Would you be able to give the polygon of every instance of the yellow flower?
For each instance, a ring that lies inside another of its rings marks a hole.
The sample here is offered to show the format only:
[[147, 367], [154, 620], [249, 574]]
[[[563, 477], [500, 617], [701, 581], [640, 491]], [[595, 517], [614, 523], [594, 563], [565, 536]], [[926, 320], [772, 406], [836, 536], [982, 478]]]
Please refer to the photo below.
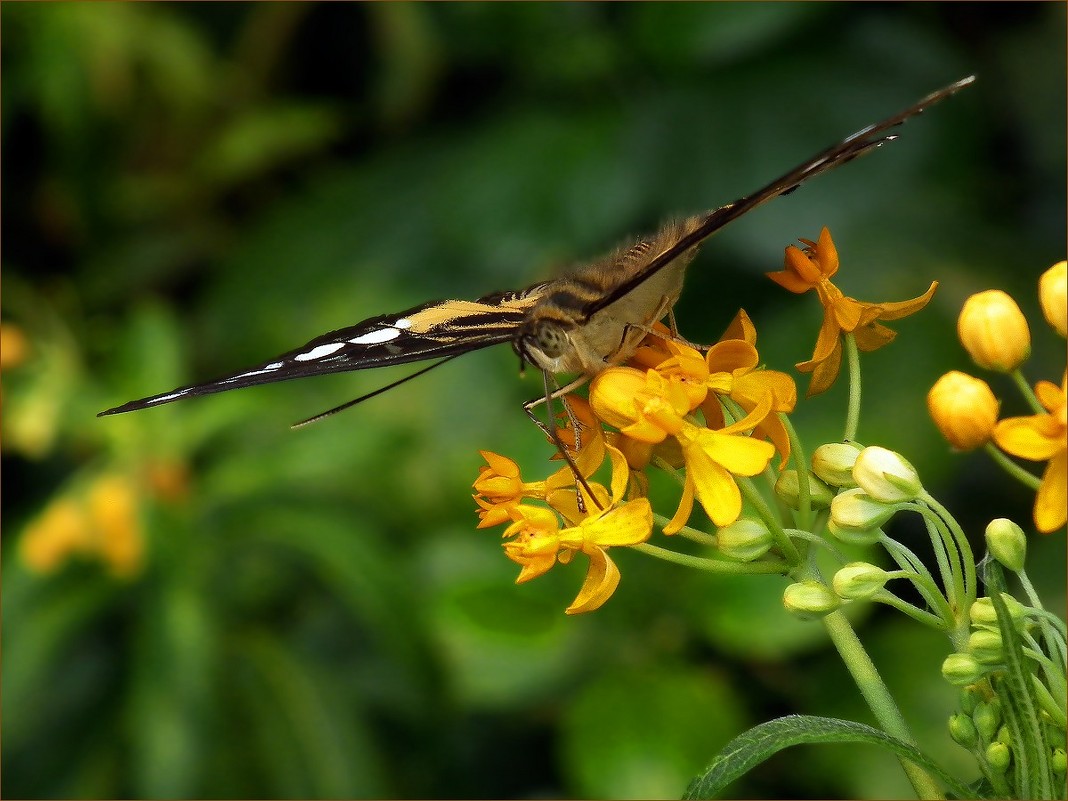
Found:
[[1062, 261], [1049, 268], [1041, 277], [1039, 283], [1039, 295], [1044, 316], [1048, 323], [1064, 338], [1068, 329], [1068, 285], [1068, 262]]
[[952, 371], [940, 377], [928, 393], [927, 404], [930, 415], [946, 440], [955, 448], [962, 451], [970, 451], [988, 442], [998, 418], [999, 403], [987, 383], [979, 379], [958, 371]]
[[846, 297], [830, 280], [839, 268], [838, 255], [828, 230], [824, 227], [817, 242], [801, 239], [805, 247], [788, 246], [785, 251], [784, 270], [767, 275], [771, 279], [789, 291], [799, 294], [815, 289], [824, 309], [824, 318], [812, 358], [796, 365], [800, 371], [813, 373], [807, 395], [820, 394], [831, 386], [839, 373], [842, 353], [841, 337], [842, 333], [852, 333], [860, 350], [867, 353], [891, 343], [896, 333], [879, 322], [897, 320], [915, 313], [927, 305], [937, 288], [937, 282], [933, 282], [923, 295], [906, 301], [875, 304]]
[[608, 548], [638, 544], [647, 540], [652, 532], [652, 511], [648, 499], [642, 498], [620, 503], [628, 478], [625, 457], [618, 451], [610, 447], [613, 469], [611, 502], [571, 526], [561, 529], [557, 515], [552, 510], [526, 505], [515, 505], [510, 511], [513, 522], [504, 533], [504, 549], [507, 556], [522, 567], [516, 583], [522, 583], [545, 573], [557, 562], [568, 563], [575, 553], [583, 553], [590, 559], [587, 575], [575, 601], [565, 610], [568, 615], [596, 610], [612, 595], [619, 583], [620, 575], [618, 568], [608, 555]]
[[[729, 397], [748, 414], [759, 406], [770, 394], [772, 412], [792, 412], [796, 404], [796, 387], [791, 377], [779, 371], [758, 369], [760, 360], [756, 346], [756, 330], [745, 310], [740, 310], [718, 343], [709, 348], [705, 354], [665, 333], [649, 336], [638, 357], [630, 362], [654, 369], [666, 378], [679, 383], [686, 393], [689, 410], [701, 408], [707, 427], [721, 429], [725, 424], [723, 409], [716, 396]], [[789, 456], [790, 446], [785, 426], [777, 414], [769, 414], [754, 428], [754, 435], [769, 438], [780, 454], [784, 465]]]
[[30, 569], [41, 574], [53, 572], [73, 555], [93, 556], [105, 563], [113, 576], [129, 579], [139, 573], [144, 562], [144, 534], [140, 523], [138, 490], [134, 482], [125, 475], [105, 475], [94, 480], [85, 496], [60, 498], [52, 502], [37, 521], [26, 530], [21, 541], [21, 555]]
[[1041, 381], [1036, 384], [1035, 393], [1047, 413], [1031, 416], [1008, 418], [999, 422], [993, 432], [994, 441], [1006, 452], [1019, 457], [1036, 461], [1048, 461], [1035, 501], [1034, 518], [1037, 529], [1043, 533], [1050, 533], [1064, 526], [1068, 517], [1068, 407], [1066, 403], [1068, 378], [1064, 378], [1059, 388], [1051, 382]]
[[741, 495], [733, 476], [753, 476], [764, 470], [775, 452], [774, 445], [740, 433], [752, 429], [770, 413], [772, 400], [769, 394], [756, 409], [740, 421], [717, 431], [700, 426], [688, 419], [689, 405], [686, 391], [678, 381], [671, 381], [655, 371], [642, 372], [633, 368], [618, 367], [604, 370], [593, 380], [590, 390], [591, 404], [598, 417], [631, 438], [654, 444], [673, 437], [681, 448], [686, 470], [683, 496], [676, 515], [664, 530], [666, 534], [677, 533], [689, 516], [695, 495], [716, 526], [725, 526], [737, 519], [742, 509]]
[[[791, 413], [796, 405], [797, 391], [793, 379], [784, 372], [757, 368], [760, 361], [756, 345], [756, 330], [747, 314], [742, 309], [736, 316], [719, 343], [711, 347], [706, 355], [706, 363], [710, 376], [709, 385], [717, 395], [728, 397], [738, 404], [747, 414], [755, 410], [770, 394], [772, 414], [767, 415], [754, 429], [754, 435], [768, 437], [781, 457], [780, 467], [784, 467], [790, 454], [789, 438], [784, 424], [777, 413]], [[722, 428], [724, 423], [722, 407], [711, 398], [700, 405], [709, 428]]]
[[71, 498], [62, 497], [49, 504], [39, 518], [26, 529], [20, 541], [20, 553], [29, 570], [41, 574], [49, 574], [59, 568], [71, 555], [86, 552], [91, 547], [92, 537], [90, 522], [82, 505]]
[[1027, 321], [1014, 300], [1001, 290], [989, 290], [972, 295], [966, 300], [958, 318], [958, 333], [960, 341], [976, 364], [982, 368], [1004, 372], [1012, 372], [1030, 355], [1031, 344]]
[[126, 476], [112, 475], [99, 478], [88, 491], [87, 506], [96, 536], [96, 550], [114, 576], [128, 578], [140, 573], [144, 556], [144, 541], [139, 519], [137, 491], [133, 483]]

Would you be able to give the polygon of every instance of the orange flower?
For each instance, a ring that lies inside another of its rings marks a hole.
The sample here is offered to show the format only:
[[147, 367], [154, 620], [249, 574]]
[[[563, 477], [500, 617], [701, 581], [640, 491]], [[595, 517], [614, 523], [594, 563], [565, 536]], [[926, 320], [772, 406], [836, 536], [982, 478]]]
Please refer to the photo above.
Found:
[[838, 255], [828, 230], [824, 227], [817, 242], [801, 239], [805, 247], [788, 246], [785, 251], [784, 270], [767, 275], [789, 291], [799, 294], [815, 289], [824, 309], [824, 318], [812, 358], [796, 365], [799, 371], [813, 373], [807, 395], [811, 396], [823, 392], [832, 385], [840, 370], [842, 349], [841, 335], [852, 332], [861, 351], [873, 351], [891, 342], [896, 333], [879, 322], [900, 319], [918, 311], [928, 304], [937, 287], [935, 281], [923, 295], [906, 301], [876, 304], [857, 300], [846, 296], [830, 280], [839, 268]]
[[1068, 375], [1059, 388], [1051, 382], [1039, 381], [1035, 387], [1036, 396], [1048, 413], [1030, 416], [1009, 418], [1000, 421], [994, 429], [993, 438], [1002, 449], [1015, 456], [1036, 461], [1048, 461], [1035, 501], [1034, 518], [1037, 529], [1043, 533], [1050, 533], [1064, 526], [1068, 517], [1068, 401]]
[[632, 545], [646, 541], [652, 533], [652, 509], [646, 497], [620, 503], [628, 479], [626, 461], [619, 451], [609, 448], [613, 466], [612, 497], [604, 508], [584, 517], [574, 525], [561, 529], [557, 515], [549, 509], [518, 504], [509, 509], [513, 522], [504, 533], [506, 541], [503, 545], [506, 555], [522, 567], [516, 583], [522, 583], [545, 573], [558, 562], [568, 563], [576, 552], [588, 556], [589, 565], [584, 583], [573, 603], [566, 610], [567, 615], [596, 610], [613, 594], [620, 580], [619, 570], [608, 554], [609, 547]]

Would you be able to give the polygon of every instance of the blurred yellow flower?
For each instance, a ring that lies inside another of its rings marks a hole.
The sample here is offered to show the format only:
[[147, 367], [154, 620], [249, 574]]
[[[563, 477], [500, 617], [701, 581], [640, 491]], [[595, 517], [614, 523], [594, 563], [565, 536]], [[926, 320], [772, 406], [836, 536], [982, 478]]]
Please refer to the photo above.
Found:
[[988, 290], [970, 296], [965, 302], [958, 318], [958, 335], [962, 344], [976, 364], [982, 368], [1003, 372], [1012, 372], [1030, 355], [1031, 343], [1028, 325], [1025, 317], [1013, 299], [1002, 290]]
[[1054, 330], [1064, 338], [1068, 329], [1068, 285], [1068, 262], [1062, 261], [1049, 268], [1041, 277], [1039, 283], [1039, 295], [1044, 317]]
[[999, 422], [993, 432], [994, 441], [1005, 451], [1016, 456], [1035, 461], [1048, 461], [1035, 499], [1034, 518], [1037, 529], [1043, 533], [1050, 533], [1064, 526], [1068, 517], [1068, 406], [1065, 401], [1068, 396], [1068, 378], [1064, 378], [1060, 388], [1048, 381], [1039, 381], [1035, 387], [1036, 396], [1048, 413], [1029, 416], [1008, 418]]
[[95, 557], [104, 563], [112, 575], [121, 578], [130, 578], [140, 573], [144, 559], [144, 533], [140, 522], [137, 488], [127, 476], [117, 475], [103, 475], [94, 480], [83, 497], [62, 496], [51, 503], [37, 520], [26, 529], [20, 543], [21, 556], [30, 569], [41, 574], [52, 573], [74, 555]]
[[939, 378], [928, 393], [927, 404], [930, 415], [946, 440], [955, 448], [962, 451], [968, 451], [979, 447], [989, 441], [998, 417], [999, 403], [987, 383], [979, 379], [958, 371], [952, 371]]
[[847, 297], [830, 280], [839, 268], [838, 255], [828, 229], [823, 227], [818, 242], [801, 239], [805, 247], [788, 246], [785, 252], [784, 269], [767, 276], [789, 291], [799, 294], [815, 289], [824, 310], [824, 317], [812, 358], [796, 365], [800, 371], [813, 373], [807, 395], [811, 396], [821, 393], [832, 385], [840, 370], [842, 348], [841, 339], [842, 333], [852, 333], [860, 351], [872, 351], [891, 343], [896, 333], [879, 322], [901, 319], [923, 309], [933, 296], [938, 284], [934, 281], [923, 295], [906, 301], [874, 304]]

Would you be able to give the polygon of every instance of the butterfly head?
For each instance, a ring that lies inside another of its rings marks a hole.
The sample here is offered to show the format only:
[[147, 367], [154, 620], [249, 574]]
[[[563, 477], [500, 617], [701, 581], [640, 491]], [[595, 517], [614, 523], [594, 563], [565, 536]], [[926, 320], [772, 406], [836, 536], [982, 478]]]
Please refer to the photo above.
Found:
[[566, 371], [571, 360], [569, 356], [574, 350], [572, 332], [579, 326], [577, 321], [556, 309], [539, 306], [531, 310], [517, 330], [512, 346], [523, 360], [543, 370], [555, 373]]

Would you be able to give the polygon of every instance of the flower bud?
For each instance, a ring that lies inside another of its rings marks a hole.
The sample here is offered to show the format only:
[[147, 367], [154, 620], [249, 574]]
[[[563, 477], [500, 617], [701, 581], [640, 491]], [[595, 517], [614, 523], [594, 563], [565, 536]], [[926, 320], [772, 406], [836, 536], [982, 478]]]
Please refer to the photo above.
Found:
[[1006, 745], [1011, 746], [1013, 742], [1012, 736], [1009, 728], [1006, 724], [1002, 724], [998, 729], [995, 739], [998, 742], [1004, 743]]
[[1000, 702], [995, 699], [989, 702], [980, 702], [971, 716], [979, 735], [987, 742], [992, 740], [1000, 727], [1002, 719]]
[[741, 518], [730, 525], [720, 528], [716, 536], [718, 549], [726, 557], [737, 561], [748, 562], [757, 559], [765, 554], [774, 542], [769, 530], [763, 523], [756, 520], [745, 518]]
[[1030, 354], [1030, 337], [1026, 319], [1013, 299], [1001, 290], [990, 290], [970, 296], [965, 302], [958, 319], [958, 334], [961, 342], [975, 363], [983, 368], [1003, 372], [1013, 372]]
[[958, 371], [952, 371], [939, 378], [927, 395], [927, 404], [929, 413], [944, 438], [957, 450], [970, 451], [983, 445], [989, 440], [998, 418], [999, 403], [986, 382]]
[[986, 750], [986, 758], [990, 768], [995, 772], [1004, 774], [1007, 770], [1011, 761], [1011, 750], [1008, 745], [1001, 742], [996, 741], [989, 744]]
[[867, 532], [879, 528], [896, 513], [897, 507], [873, 500], [862, 488], [853, 488], [839, 493], [833, 500], [830, 508], [831, 514], [830, 518], [838, 531]]
[[877, 544], [883, 535], [882, 529], [878, 528], [867, 530], [854, 530], [837, 526], [833, 520], [827, 520], [827, 530], [835, 539], [844, 544], [856, 546], [869, 546]]
[[949, 719], [949, 731], [953, 740], [966, 748], [970, 748], [977, 744], [978, 740], [978, 735], [975, 726], [970, 717], [965, 714], [954, 714]]
[[783, 602], [786, 609], [797, 617], [807, 620], [821, 617], [836, 610], [840, 604], [838, 597], [825, 585], [817, 581], [810, 580], [789, 585], [784, 591]]
[[827, 443], [816, 448], [812, 457], [812, 470], [818, 478], [833, 487], [852, 487], [856, 486], [852, 473], [853, 466], [861, 450], [858, 446], [847, 442]]
[[[781, 472], [776, 482], [774, 490], [777, 496], [790, 508], [796, 510], [800, 508], [800, 494], [798, 473], [795, 469]], [[816, 509], [828, 508], [834, 496], [833, 491], [822, 481], [811, 472], [806, 470], [811, 508]]]
[[959, 693], [958, 704], [961, 710], [970, 714], [975, 710], [977, 706], [983, 699], [983, 695], [977, 686], [964, 686]]
[[923, 488], [915, 468], [901, 455], [882, 447], [872, 446], [864, 449], [858, 456], [853, 469], [853, 477], [857, 485], [865, 490], [874, 500], [886, 503], [895, 503], [912, 500], [919, 495]]
[[990, 522], [985, 531], [985, 538], [989, 554], [1010, 571], [1017, 572], [1023, 570], [1026, 554], [1026, 537], [1022, 529], [1012, 521], [1004, 518], [997, 518]]
[[[998, 630], [997, 614], [991, 598], [983, 597], [976, 600], [969, 609], [970, 620], [973, 626], [994, 630]], [[1027, 609], [1018, 601], [1010, 595], [1002, 592], [1001, 596], [1006, 605], [1015, 630], [1022, 633], [1026, 624]]]
[[881, 590], [890, 576], [885, 570], [866, 562], [854, 562], [847, 565], [837, 571], [832, 582], [835, 592], [842, 598], [848, 600], [861, 600], [870, 598]]
[[1039, 283], [1039, 296], [1044, 316], [1051, 327], [1064, 338], [1068, 329], [1068, 267], [1068, 262], [1062, 261], [1049, 268], [1041, 277]]
[[966, 653], [952, 653], [944, 661], [941, 668], [942, 675], [951, 685], [962, 686], [971, 684], [978, 680], [985, 672], [972, 656]]
[[1004, 651], [1002, 639], [999, 632], [986, 629], [977, 629], [970, 634], [968, 644], [968, 651], [979, 664], [986, 665], [998, 664], [1004, 661]]
[[1057, 747], [1053, 749], [1051, 756], [1051, 766], [1054, 773], [1058, 775], [1064, 775], [1068, 766], [1068, 757], [1064, 748]]

